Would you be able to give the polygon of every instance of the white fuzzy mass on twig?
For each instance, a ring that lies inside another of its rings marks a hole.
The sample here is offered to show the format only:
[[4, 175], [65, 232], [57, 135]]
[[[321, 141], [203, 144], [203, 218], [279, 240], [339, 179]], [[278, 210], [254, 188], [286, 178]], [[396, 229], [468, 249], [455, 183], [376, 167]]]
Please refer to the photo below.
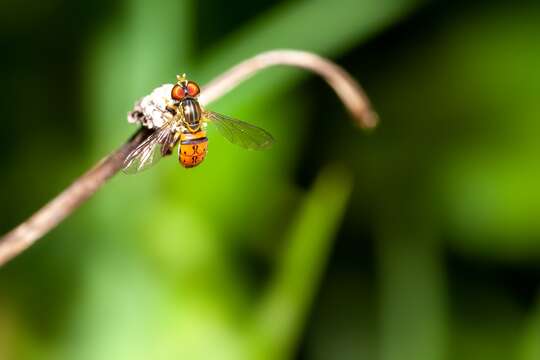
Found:
[[160, 128], [165, 123], [164, 115], [166, 111], [166, 104], [170, 101], [173, 84], [163, 84], [155, 89], [148, 95], [137, 101], [134, 106], [133, 110], [128, 113], [128, 122], [133, 123], [138, 123], [145, 127], [152, 129], [153, 128]]

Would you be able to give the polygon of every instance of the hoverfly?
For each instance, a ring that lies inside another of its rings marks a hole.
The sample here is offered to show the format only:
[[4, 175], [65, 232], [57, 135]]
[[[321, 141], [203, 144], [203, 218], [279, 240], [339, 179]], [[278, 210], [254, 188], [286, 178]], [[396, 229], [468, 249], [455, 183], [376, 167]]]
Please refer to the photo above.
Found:
[[[197, 99], [201, 90], [197, 83], [187, 79], [185, 74], [177, 76], [177, 83], [170, 88], [170, 85], [164, 85], [153, 92], [161, 92], [161, 96], [151, 95], [142, 99], [135, 111], [130, 114], [130, 121], [140, 121], [150, 127], [156, 127], [155, 131], [131, 152], [126, 158], [123, 165], [123, 171], [128, 174], [142, 171], [153, 165], [162, 157], [172, 154], [174, 148], [179, 142], [178, 155], [180, 164], [186, 168], [191, 168], [200, 164], [206, 158], [208, 146], [208, 139], [206, 133], [207, 123], [213, 124], [226, 139], [233, 143], [248, 149], [260, 150], [269, 148], [273, 142], [273, 138], [267, 131], [242, 121], [202, 108]], [[169, 94], [163, 95], [164, 89], [170, 90]]]

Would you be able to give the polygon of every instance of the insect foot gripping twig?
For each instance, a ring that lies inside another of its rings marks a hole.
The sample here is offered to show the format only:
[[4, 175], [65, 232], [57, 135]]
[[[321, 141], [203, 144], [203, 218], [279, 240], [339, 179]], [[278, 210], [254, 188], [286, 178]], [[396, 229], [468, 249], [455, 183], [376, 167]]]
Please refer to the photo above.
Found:
[[[143, 125], [125, 144], [98, 163], [25, 221], [0, 238], [0, 267], [24, 251], [66, 218], [88, 199], [110, 178], [123, 168], [127, 156], [153, 133], [155, 128], [160, 128], [163, 124], [155, 121], [163, 117], [149, 113], [147, 109], [167, 111], [150, 105], [160, 102], [158, 100], [169, 96], [173, 84], [168, 84], [157, 88], [149, 95], [137, 102], [133, 111], [128, 114], [128, 121]], [[202, 89], [199, 101], [204, 105], [211, 103], [229, 92], [243, 81], [249, 78], [259, 71], [272, 66], [283, 65], [306, 69], [322, 77], [334, 90], [359, 125], [364, 128], [371, 128], [376, 126], [378, 119], [360, 85], [342, 68], [329, 60], [309, 52], [294, 50], [275, 50], [261, 53], [240, 63], [216, 78]]]

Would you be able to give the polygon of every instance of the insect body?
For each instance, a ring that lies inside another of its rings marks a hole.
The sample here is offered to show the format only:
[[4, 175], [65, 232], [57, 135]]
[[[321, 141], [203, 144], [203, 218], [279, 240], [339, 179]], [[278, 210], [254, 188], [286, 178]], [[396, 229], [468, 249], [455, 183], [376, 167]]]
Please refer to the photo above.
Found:
[[[162, 96], [150, 96], [142, 100], [139, 109], [130, 114], [130, 119], [134, 118], [150, 127], [156, 127], [156, 130], [129, 154], [124, 162], [124, 173], [136, 173], [143, 170], [156, 163], [161, 157], [172, 154], [173, 149], [179, 141], [178, 151], [179, 163], [186, 168], [191, 168], [200, 164], [206, 157], [208, 146], [208, 139], [206, 135], [206, 128], [208, 123], [213, 124], [223, 136], [231, 142], [245, 148], [258, 150], [269, 148], [273, 142], [272, 136], [264, 130], [252, 125], [202, 108], [197, 99], [200, 92], [199, 86], [182, 75], [177, 77], [178, 81], [170, 90], [170, 95]], [[156, 90], [161, 92], [165, 86]]]

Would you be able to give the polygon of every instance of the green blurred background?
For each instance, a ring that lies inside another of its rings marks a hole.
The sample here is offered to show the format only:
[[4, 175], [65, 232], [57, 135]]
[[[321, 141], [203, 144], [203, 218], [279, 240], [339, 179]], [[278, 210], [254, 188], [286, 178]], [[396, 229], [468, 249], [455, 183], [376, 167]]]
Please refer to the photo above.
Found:
[[0, 270], [0, 359], [412, 359], [501, 359], [540, 360], [540, 59], [540, 4], [536, 1], [425, 2], [409, 0], [341, 0], [229, 2], [210, 0], [110, 1], [2, 0], [0, 15], [1, 132], [0, 232], [10, 230], [136, 130], [125, 119], [135, 100], [184, 71], [203, 84], [234, 64], [263, 50], [286, 47], [310, 50], [329, 57], [349, 70], [364, 86], [381, 117], [380, 127], [370, 134], [357, 130], [331, 89], [318, 78], [293, 68], [268, 69], [212, 105], [211, 109], [259, 124], [275, 135], [274, 149], [262, 153], [242, 151], [211, 131], [209, 154], [202, 166], [186, 172], [172, 157], [138, 176], [117, 176], [83, 207], [31, 249]]

